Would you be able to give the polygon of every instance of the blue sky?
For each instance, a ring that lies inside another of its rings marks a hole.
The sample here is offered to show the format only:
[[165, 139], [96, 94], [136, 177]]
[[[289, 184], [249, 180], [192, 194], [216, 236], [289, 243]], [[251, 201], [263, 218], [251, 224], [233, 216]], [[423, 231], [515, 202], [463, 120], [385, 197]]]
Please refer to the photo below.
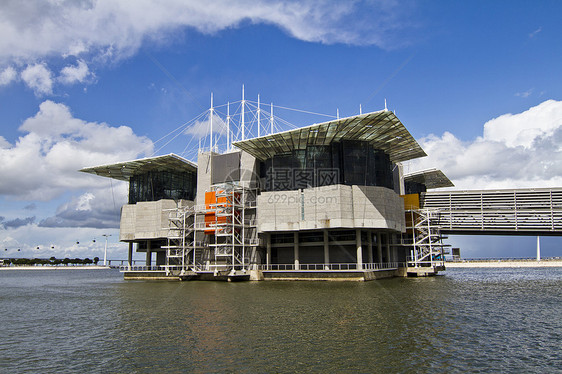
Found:
[[[95, 2], [55, 1], [3, 2], [0, 11], [0, 243], [5, 255], [93, 257], [102, 255], [102, 234], [110, 232], [110, 258], [125, 258], [125, 247], [117, 242], [119, 209], [126, 199], [125, 185], [75, 172], [83, 167], [157, 154], [182, 153], [191, 136], [182, 134], [162, 150], [157, 140], [208, 109], [211, 91], [217, 105], [239, 100], [243, 83], [247, 99], [268, 103], [332, 115], [347, 115], [383, 109], [385, 100], [430, 156], [406, 167], [411, 171], [429, 167], [441, 167], [459, 188], [501, 188], [562, 186], [562, 46], [560, 42], [562, 3], [555, 1], [346, 1], [202, 1], [118, 2], [102, 0]], [[467, 257], [534, 256], [535, 238], [493, 238], [453, 237], [451, 241]], [[313, 116], [283, 111], [275, 113], [298, 126], [323, 120]], [[560, 239], [545, 238], [542, 247], [543, 256], [560, 256]]]

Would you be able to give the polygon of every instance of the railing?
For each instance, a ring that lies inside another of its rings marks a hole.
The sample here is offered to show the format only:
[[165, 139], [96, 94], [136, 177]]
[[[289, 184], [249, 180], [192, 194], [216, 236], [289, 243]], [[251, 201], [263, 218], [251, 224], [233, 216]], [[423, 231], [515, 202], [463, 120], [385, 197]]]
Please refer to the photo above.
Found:
[[121, 272], [129, 272], [127, 271], [136, 272], [147, 272], [154, 271], [163, 272], [180, 271], [184, 270], [189, 271], [199, 271], [203, 270], [201, 266], [197, 265], [190, 264], [185, 266], [179, 265], [161, 265], [155, 266], [131, 266], [123, 265], [119, 267]]
[[423, 260], [419, 261], [413, 260], [409, 260], [407, 261], [408, 267], [425, 267], [440, 266], [444, 266], [446, 260], [442, 259], [440, 260]]
[[368, 270], [375, 270], [394, 269], [398, 268], [400, 264], [397, 262], [392, 262], [388, 263], [363, 263], [365, 264], [350, 263], [317, 264], [268, 264], [270, 265], [263, 264], [257, 265], [258, 270], [271, 271], [345, 271]]
[[[293, 264], [267, 264], [248, 265], [251, 267], [257, 268], [257, 270], [270, 271], [356, 271], [369, 270], [374, 271], [378, 270], [395, 269], [406, 264], [397, 262], [391, 262], [389, 263], [365, 263], [360, 265], [356, 263], [311, 264], [301, 264], [297, 265]], [[142, 266], [130, 266], [124, 265], [120, 266], [120, 272], [136, 272], [165, 271], [169, 272], [175, 270], [179, 271], [183, 270], [194, 271], [211, 271], [217, 268], [231, 269], [233, 267], [242, 270], [249, 266], [237, 265], [211, 265], [199, 264], [195, 265], [191, 264], [186, 266], [176, 265]]]
[[163, 266], [140, 266], [134, 265], [129, 267], [128, 265], [121, 265], [119, 268], [121, 272], [126, 271], [165, 271], [167, 267]]

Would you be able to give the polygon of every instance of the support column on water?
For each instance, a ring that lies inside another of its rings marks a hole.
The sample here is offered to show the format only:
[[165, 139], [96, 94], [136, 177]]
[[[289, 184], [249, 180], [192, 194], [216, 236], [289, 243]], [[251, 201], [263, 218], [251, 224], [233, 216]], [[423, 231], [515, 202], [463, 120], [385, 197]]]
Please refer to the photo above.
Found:
[[299, 236], [298, 232], [295, 232], [294, 235], [294, 264], [295, 270], [300, 270], [299, 251]]
[[151, 266], [151, 259], [152, 255], [151, 248], [151, 241], [149, 240], [147, 240], [146, 257], [146, 266], [149, 267]]
[[330, 268], [329, 263], [330, 265], [329, 250], [329, 241], [328, 230], [324, 228], [323, 233], [323, 238], [324, 254], [324, 258], [325, 270], [329, 270]]
[[361, 234], [361, 230], [360, 229], [356, 229], [356, 242], [357, 252], [356, 250], [357, 256], [356, 254], [357, 262], [357, 269], [360, 270], [363, 268], [362, 248]]

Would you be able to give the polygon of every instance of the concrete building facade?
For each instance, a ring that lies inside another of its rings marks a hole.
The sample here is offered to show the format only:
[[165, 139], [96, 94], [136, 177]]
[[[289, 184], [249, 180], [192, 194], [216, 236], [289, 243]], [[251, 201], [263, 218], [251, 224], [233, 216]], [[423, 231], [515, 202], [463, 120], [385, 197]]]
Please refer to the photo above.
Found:
[[[227, 152], [219, 153], [215, 149], [198, 151], [197, 165], [174, 154], [86, 168], [81, 171], [130, 182], [129, 204], [123, 206], [121, 213], [120, 240], [129, 243], [129, 264], [122, 269], [126, 279], [302, 280], [367, 280], [411, 274], [434, 274], [443, 268], [443, 247], [439, 233], [432, 231], [431, 218], [419, 212], [419, 200], [408, 198], [405, 191], [416, 193], [426, 189], [453, 185], [442, 173], [435, 171], [423, 174], [428, 180], [403, 176], [401, 162], [426, 155], [393, 112], [383, 110], [234, 142]], [[131, 260], [134, 250], [146, 253], [146, 267], [134, 267]], [[415, 226], [425, 221], [427, 226]]]

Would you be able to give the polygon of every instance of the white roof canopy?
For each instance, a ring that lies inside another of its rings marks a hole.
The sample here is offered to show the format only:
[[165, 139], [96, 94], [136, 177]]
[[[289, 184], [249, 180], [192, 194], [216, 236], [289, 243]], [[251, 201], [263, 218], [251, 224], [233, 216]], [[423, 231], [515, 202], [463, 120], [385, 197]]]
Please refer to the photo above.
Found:
[[182, 172], [186, 171], [197, 172], [197, 165], [194, 163], [174, 154], [159, 156], [128, 161], [111, 164], [96, 166], [82, 169], [79, 171], [125, 181], [129, 181], [131, 176], [148, 171], [178, 171]]
[[454, 185], [450, 179], [440, 170], [436, 169], [429, 169], [420, 171], [404, 175], [404, 182], [413, 182], [420, 183], [425, 185], [427, 189], [441, 188], [446, 187], [453, 187]]
[[393, 162], [398, 162], [426, 156], [427, 155], [392, 111], [384, 110], [380, 111], [344, 118], [301, 128], [232, 143], [237, 147], [263, 161], [276, 155], [290, 152], [294, 150], [304, 149], [308, 146], [326, 145], [343, 140], [352, 140], [367, 141], [376, 149], [385, 151]]

